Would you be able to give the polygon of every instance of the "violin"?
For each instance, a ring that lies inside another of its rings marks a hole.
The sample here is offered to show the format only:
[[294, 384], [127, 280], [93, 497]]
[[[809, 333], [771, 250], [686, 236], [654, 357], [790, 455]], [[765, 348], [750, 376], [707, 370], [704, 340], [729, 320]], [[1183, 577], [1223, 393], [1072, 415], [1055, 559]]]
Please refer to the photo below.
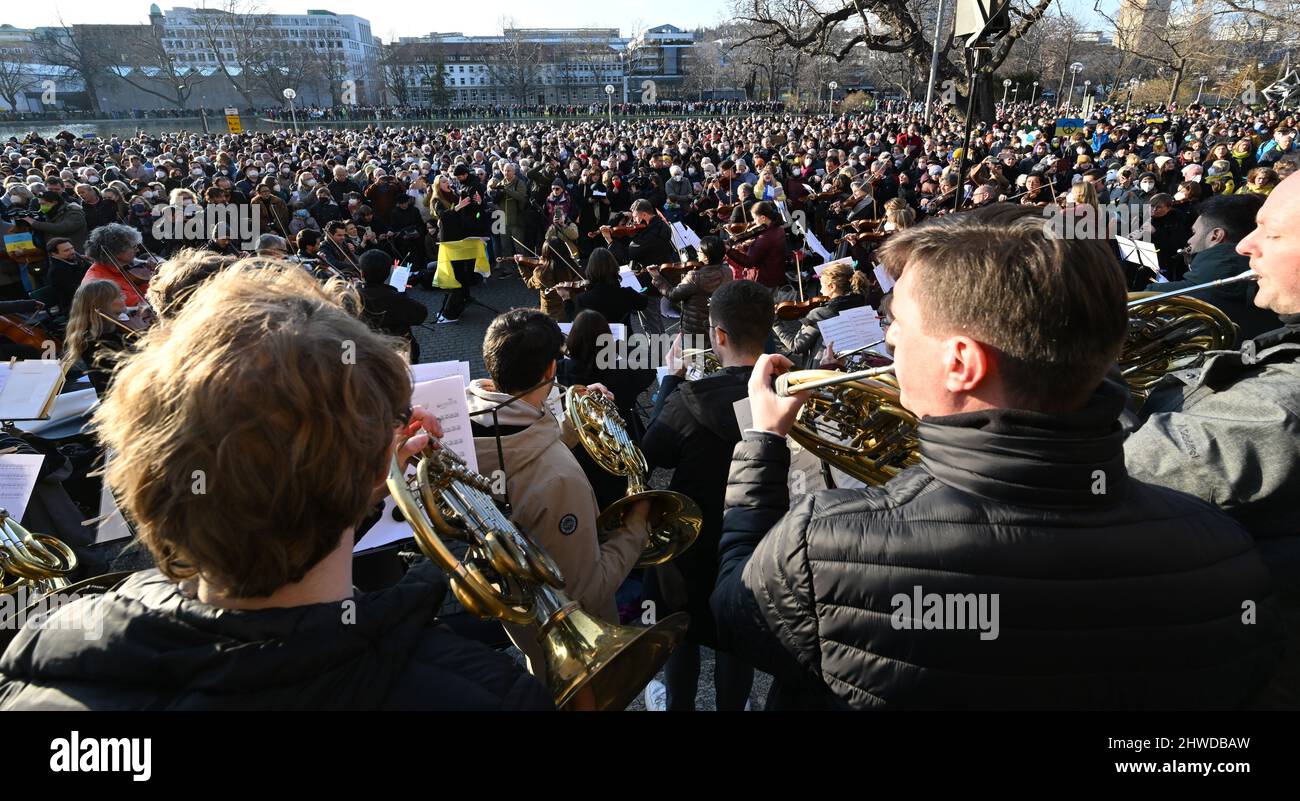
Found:
[[718, 233], [724, 231], [730, 235], [734, 236], [742, 232], [748, 228], [748, 223], [725, 223], [720, 225], [712, 230], [713, 233]]
[[755, 223], [741, 232], [732, 236], [728, 242], [728, 246], [733, 247], [755, 239], [773, 227], [773, 224], [759, 224]]
[[808, 313], [830, 301], [830, 297], [822, 296], [817, 296], [804, 301], [784, 301], [776, 304], [774, 309], [777, 320], [790, 321], [800, 319]]
[[540, 258], [520, 256], [517, 262], [515, 257], [499, 257], [496, 261], [499, 266], [504, 265], [517, 265], [521, 267], [535, 268], [543, 264], [543, 260]]
[[584, 280], [578, 281], [560, 282], [549, 288], [552, 291], [560, 289], [565, 289], [573, 291], [584, 290], [590, 286], [590, 281]]
[[14, 314], [0, 315], [0, 336], [16, 344], [23, 345], [44, 351], [47, 342], [53, 342], [57, 345], [61, 344], [58, 338], [52, 336], [39, 325], [34, 322], [36, 315], [33, 316], [31, 321], [24, 319], [22, 315]]
[[[648, 223], [632, 223], [628, 224], [620, 225], [610, 227], [610, 235], [615, 238], [624, 237], [631, 237], [643, 231], [648, 227]], [[600, 229], [587, 232], [588, 238], [594, 238], [602, 235]], [[623, 212], [624, 219], [631, 219], [630, 212]]]
[[832, 189], [827, 191], [815, 194], [805, 198], [805, 202], [818, 202], [837, 199], [844, 191], [837, 189]]
[[680, 262], [666, 263], [658, 266], [657, 269], [660, 273], [673, 274], [684, 273], [707, 265], [698, 261], [689, 261], [687, 262]]

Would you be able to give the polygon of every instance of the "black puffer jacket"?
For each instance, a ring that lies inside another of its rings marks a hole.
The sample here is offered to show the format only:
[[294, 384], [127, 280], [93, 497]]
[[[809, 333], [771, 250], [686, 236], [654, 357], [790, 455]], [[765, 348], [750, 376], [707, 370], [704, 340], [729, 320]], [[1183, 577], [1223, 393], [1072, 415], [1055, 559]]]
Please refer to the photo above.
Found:
[[[703, 519], [702, 531], [693, 546], [668, 564], [654, 570], [647, 579], [647, 595], [660, 604], [660, 613], [686, 610], [690, 615], [689, 640], [712, 647], [717, 643], [709, 600], [718, 571], [717, 554], [721, 535], [724, 497], [732, 449], [742, 438], [733, 405], [748, 394], [747, 384], [753, 367], [727, 367], [720, 372], [689, 383], [674, 376], [666, 377], [655, 412], [640, 445], [650, 466], [674, 470], [668, 489], [686, 494], [700, 506]], [[685, 602], [673, 597], [675, 588], [685, 592]]]
[[354, 610], [335, 603], [249, 612], [223, 611], [191, 599], [157, 571], [139, 572], [117, 591], [78, 600], [56, 612], [56, 617], [88, 610], [84, 620], [103, 623], [103, 637], [86, 639], [84, 628], [24, 628], [0, 659], [0, 709], [155, 710], [167, 709], [278, 710], [434, 709], [440, 710], [547, 709], [553, 706], [542, 685], [506, 656], [454, 634], [435, 619], [447, 585], [433, 564], [422, 560], [393, 588], [356, 596]]
[[[1107, 383], [1082, 411], [1060, 417], [1008, 410], [926, 418], [919, 429], [923, 462], [881, 487], [821, 491], [799, 500], [787, 515], [789, 454], [782, 438], [753, 432], [735, 450], [728, 489], [719, 578], [712, 600], [722, 646], [777, 677], [773, 706], [1003, 708], [1233, 708], [1246, 702], [1276, 666], [1280, 644], [1268, 573], [1246, 531], [1209, 504], [1126, 476], [1118, 418], [1124, 391]], [[997, 594], [996, 637], [989, 640], [948, 616], [946, 629], [917, 630], [926, 619], [901, 605], [919, 589], [954, 601], [958, 595], [983, 594], [989, 611]], [[1257, 623], [1244, 624], [1243, 604], [1250, 601], [1258, 613]]]

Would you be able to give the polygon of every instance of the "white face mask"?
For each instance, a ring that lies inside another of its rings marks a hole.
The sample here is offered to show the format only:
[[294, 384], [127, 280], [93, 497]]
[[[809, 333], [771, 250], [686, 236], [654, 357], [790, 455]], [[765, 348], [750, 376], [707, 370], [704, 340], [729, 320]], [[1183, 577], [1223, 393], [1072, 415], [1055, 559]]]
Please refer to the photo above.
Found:
[[246, 171], [247, 175], [251, 178], [255, 178], [259, 176], [259, 171], [255, 169], [250, 169]]
[[155, 197], [155, 192], [151, 191], [146, 191], [142, 193], [142, 197], [147, 199], [151, 199]]
[[87, 178], [88, 182], [92, 183], [98, 183], [100, 179], [98, 175], [92, 175]]
[[1149, 181], [1145, 181], [1140, 184], [1142, 191], [1151, 191], [1155, 188], [1155, 184]]
[[306, 184], [310, 187], [314, 187], [318, 183], [316, 179], [312, 178], [307, 180]]

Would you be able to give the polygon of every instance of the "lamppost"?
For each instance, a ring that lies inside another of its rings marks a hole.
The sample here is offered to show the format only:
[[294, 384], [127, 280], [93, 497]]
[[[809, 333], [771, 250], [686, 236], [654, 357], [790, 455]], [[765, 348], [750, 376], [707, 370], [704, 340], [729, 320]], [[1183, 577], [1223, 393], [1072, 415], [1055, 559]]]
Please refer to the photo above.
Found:
[[829, 106], [828, 112], [833, 114], [834, 102], [834, 92], [838, 87], [838, 83], [835, 81], [829, 81], [828, 86], [830, 91]]
[[1008, 94], [1011, 86], [1012, 82], [1009, 78], [1003, 80], [1004, 91], [1004, 95], [1001, 102], [1005, 108]]
[[612, 84], [607, 84], [604, 88], [605, 93], [607, 94], [608, 106], [609, 123], [612, 127], [613, 122], [612, 117], [612, 100], [615, 89]]
[[1039, 85], [1038, 81], [1032, 82], [1031, 98], [1029, 102], [1031, 106], [1036, 98], [1037, 92], [1037, 88]]
[[209, 134], [210, 132], [208, 120], [206, 113], [206, 95], [201, 95], [201, 112], [204, 130], [205, 134]]
[[296, 112], [293, 101], [296, 97], [296, 91], [291, 88], [285, 88], [282, 93], [284, 98], [289, 101], [293, 126], [296, 135], [298, 132], [298, 127], [296, 121]]
[[1208, 79], [1206, 75], [1200, 75], [1198, 78], [1199, 85], [1195, 103], [1199, 104], [1200, 103], [1204, 87]]
[[1081, 97], [1081, 109], [1083, 109], [1090, 95], [1090, 87], [1092, 82], [1089, 80], [1085, 80], [1083, 87], [1083, 91]]
[[1012, 88], [1012, 100], [1013, 104], [1017, 102], [1018, 98], [1019, 85], [1017, 82]]
[[[1069, 68], [1071, 75], [1070, 87], [1066, 97], [1066, 102], [1065, 107], [1068, 108], [1072, 100], [1073, 89], [1077, 75], [1083, 70], [1084, 66], [1081, 62], [1073, 62]], [[1060, 103], [1057, 108], [1061, 108]]]
[[1134, 77], [1128, 81], [1129, 90], [1125, 110], [1126, 115], [1130, 114], [1131, 103], [1133, 95], [1139, 83], [1138, 78]]

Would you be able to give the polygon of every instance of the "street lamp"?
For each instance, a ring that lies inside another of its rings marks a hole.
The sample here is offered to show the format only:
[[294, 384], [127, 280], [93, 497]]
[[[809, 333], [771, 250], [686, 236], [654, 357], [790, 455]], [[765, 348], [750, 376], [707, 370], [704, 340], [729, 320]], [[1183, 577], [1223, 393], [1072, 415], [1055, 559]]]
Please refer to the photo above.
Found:
[[834, 94], [835, 90], [839, 87], [837, 81], [829, 81], [828, 86], [830, 91], [829, 108], [829, 112], [833, 114]]
[[1006, 104], [1008, 93], [1011, 86], [1012, 82], [1009, 78], [1003, 80], [1004, 91], [1004, 95], [1001, 101], [1004, 107]]
[[1082, 109], [1090, 94], [1090, 87], [1092, 82], [1090, 80], [1086, 80], [1083, 86], [1083, 90], [1081, 98], [1081, 107]]
[[298, 132], [298, 127], [296, 121], [296, 113], [293, 102], [296, 97], [296, 91], [291, 88], [285, 88], [282, 93], [284, 98], [289, 101], [291, 112], [291, 116], [295, 133], [296, 135]]
[[1129, 89], [1125, 112], [1127, 116], [1130, 112], [1132, 97], [1139, 83], [1139, 79], [1135, 77], [1130, 79], [1128, 83]]
[[1031, 106], [1036, 98], [1038, 84], [1040, 83], [1037, 81], [1032, 82], [1031, 98], [1029, 102]]
[[1081, 62], [1075, 62], [1070, 65], [1069, 69], [1071, 73], [1070, 87], [1066, 97], [1066, 108], [1072, 101], [1072, 97], [1073, 89], [1077, 75], [1083, 70], [1084, 66]]
[[612, 127], [612, 100], [615, 89], [611, 83], [604, 86], [604, 90], [607, 95], [609, 107], [609, 123]]
[[1197, 96], [1196, 97], [1195, 103], [1199, 104], [1201, 100], [1203, 90], [1208, 78], [1204, 75], [1200, 75], [1198, 78], [1199, 83]]

